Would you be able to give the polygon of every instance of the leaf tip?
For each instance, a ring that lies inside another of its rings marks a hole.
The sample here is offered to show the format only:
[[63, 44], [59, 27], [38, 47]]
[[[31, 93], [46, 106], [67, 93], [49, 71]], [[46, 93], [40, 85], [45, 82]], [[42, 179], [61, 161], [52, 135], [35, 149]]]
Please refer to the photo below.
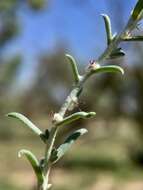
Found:
[[13, 114], [13, 112], [11, 112], [4, 115], [7, 117], [11, 117]]
[[95, 116], [96, 114], [96, 112], [90, 112], [88, 113], [92, 116]]
[[69, 54], [68, 53], [64, 55], [66, 56], [64, 57], [72, 59], [73, 57]]
[[80, 130], [81, 134], [85, 134], [89, 131], [85, 128], [81, 128]]
[[109, 23], [110, 22], [110, 18], [107, 14], [103, 13], [102, 15], [101, 13], [102, 18]]
[[119, 67], [119, 71], [123, 76], [124, 74], [125, 73], [123, 68]]
[[4, 116], [11, 117], [15, 117], [20, 113], [15, 112], [11, 112], [7, 114]]
[[124, 69], [123, 68], [119, 66], [115, 66], [116, 72], [118, 72], [122, 74], [123, 76], [124, 74]]
[[93, 117], [97, 114], [94, 112], [90, 112], [86, 114], [88, 115], [85, 117], [89, 118]]
[[108, 15], [104, 13], [101, 13], [100, 15], [105, 18], [106, 17], [108, 17]]
[[70, 56], [67, 52], [65, 55], [66, 57]]
[[21, 158], [24, 152], [24, 150], [20, 150], [18, 153], [18, 158]]

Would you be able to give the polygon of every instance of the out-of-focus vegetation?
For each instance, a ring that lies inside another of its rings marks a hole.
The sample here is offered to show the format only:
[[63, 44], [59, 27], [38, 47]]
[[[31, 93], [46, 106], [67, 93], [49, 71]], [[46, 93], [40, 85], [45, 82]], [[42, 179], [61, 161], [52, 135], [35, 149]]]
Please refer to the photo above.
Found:
[[[88, 111], [89, 110], [94, 110], [98, 113], [96, 119], [89, 122], [80, 121], [73, 127], [85, 126], [89, 129], [89, 133], [60, 163], [53, 173], [53, 179], [56, 184], [55, 190], [78, 189], [93, 190], [100, 189], [98, 190], [119, 189], [122, 185], [122, 189], [138, 189], [143, 188], [143, 143], [142, 141], [143, 133], [143, 66], [142, 62], [143, 56], [143, 45], [139, 43], [130, 44], [130, 48], [125, 46], [128, 50], [127, 57], [133, 53], [134, 61], [130, 59], [119, 59], [115, 64], [121, 64], [125, 69], [126, 73], [123, 78], [117, 75], [99, 75], [91, 80], [87, 86], [76, 109]], [[2, 0], [0, 3], [0, 142], [0, 148], [1, 152], [0, 159], [0, 190], [19, 190], [33, 188], [34, 180], [33, 174], [24, 161], [23, 162], [16, 157], [16, 152], [21, 148], [29, 146], [40, 156], [42, 153], [42, 145], [31, 133], [27, 134], [24, 129], [18, 127], [19, 125], [15, 126], [15, 122], [10, 122], [4, 118], [5, 114], [12, 111], [17, 111], [23, 113], [33, 120], [42, 128], [47, 128], [50, 124], [51, 115], [57, 110], [70, 90], [69, 87], [73, 78], [69, 73], [69, 68], [65, 60], [64, 51], [63, 46], [49, 56], [41, 54], [38, 66], [35, 71], [36, 75], [34, 83], [28, 88], [24, 90], [20, 87], [16, 89], [17, 77], [23, 64], [21, 55], [7, 57], [4, 52], [8, 44], [18, 36], [22, 28], [18, 21], [17, 12], [25, 2], [34, 11], [42, 10], [44, 1], [30, 0], [26, 2], [15, 0]], [[61, 141], [63, 135], [66, 135], [67, 131], [72, 130], [72, 126], [68, 126], [67, 129], [62, 130], [59, 136], [59, 141]], [[118, 27], [121, 28], [123, 23], [121, 17], [116, 17], [118, 23]], [[83, 64], [79, 65], [81, 73], [83, 69]], [[112, 4], [108, 4], [110, 9], [113, 10]], [[124, 6], [124, 1], [117, 6]], [[128, 62], [132, 61], [131, 66]], [[30, 140], [32, 135], [32, 141]]]

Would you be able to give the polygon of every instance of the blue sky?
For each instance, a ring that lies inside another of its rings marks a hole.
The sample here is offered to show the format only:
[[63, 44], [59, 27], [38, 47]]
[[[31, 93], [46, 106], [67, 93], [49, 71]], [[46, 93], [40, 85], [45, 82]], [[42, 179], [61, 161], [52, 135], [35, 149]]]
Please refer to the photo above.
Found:
[[[19, 36], [10, 43], [7, 49], [9, 54], [15, 53], [19, 53], [23, 55], [23, 65], [21, 75], [21, 80], [32, 77], [34, 73], [33, 71], [37, 63], [37, 57], [42, 53], [46, 53], [47, 55], [53, 52], [62, 44], [65, 48], [65, 53], [70, 53], [83, 62], [86, 62], [90, 59], [97, 57], [104, 49], [106, 45], [106, 39], [103, 21], [100, 14], [105, 13], [109, 15], [113, 24], [113, 29], [115, 33], [118, 28], [118, 20], [121, 18], [116, 18], [116, 11], [120, 11], [120, 6], [116, 6], [119, 1], [122, 6], [124, 11], [124, 15], [121, 15], [126, 22], [132, 9], [136, 2], [136, 0], [74, 0], [49, 0], [49, 4], [45, 8], [44, 10], [37, 12], [32, 11], [25, 5], [18, 11], [18, 15], [19, 21], [21, 28], [21, 32]], [[115, 24], [115, 19], [117, 21]]]

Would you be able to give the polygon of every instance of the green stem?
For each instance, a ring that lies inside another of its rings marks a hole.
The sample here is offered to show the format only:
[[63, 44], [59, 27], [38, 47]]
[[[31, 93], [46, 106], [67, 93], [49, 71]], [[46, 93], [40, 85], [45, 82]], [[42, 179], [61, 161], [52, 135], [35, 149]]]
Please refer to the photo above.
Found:
[[52, 185], [48, 183], [49, 181], [50, 167], [46, 173], [44, 180], [42, 184], [38, 184], [38, 190], [48, 190], [50, 187]]
[[62, 105], [60, 110], [59, 113], [63, 118], [64, 116], [71, 105], [73, 103], [74, 105], [74, 99], [77, 99], [78, 95], [82, 88], [81, 81], [81, 79], [78, 83], [73, 89], [66, 99], [63, 105]]
[[54, 146], [55, 141], [58, 129], [57, 126], [53, 125], [52, 130], [51, 128], [50, 136], [46, 145], [45, 154], [45, 160], [43, 172], [44, 172], [44, 177], [45, 175], [44, 179], [43, 184], [38, 187], [38, 190], [48, 190], [50, 186], [49, 181], [49, 176], [51, 167], [50, 163], [50, 159], [52, 151], [52, 150]]
[[51, 153], [54, 146], [55, 141], [58, 129], [58, 127], [57, 126], [53, 126], [51, 130], [49, 139], [46, 146], [45, 155], [45, 169], [44, 167], [45, 173], [46, 173], [48, 169], [48, 168], [50, 165], [50, 160], [49, 162], [51, 154]]

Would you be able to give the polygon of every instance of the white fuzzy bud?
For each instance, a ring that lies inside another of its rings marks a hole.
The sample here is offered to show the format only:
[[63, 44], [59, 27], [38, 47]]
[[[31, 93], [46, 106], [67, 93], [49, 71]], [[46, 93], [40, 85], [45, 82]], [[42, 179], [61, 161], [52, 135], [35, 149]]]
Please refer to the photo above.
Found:
[[86, 69], [88, 72], [92, 70], [95, 70], [100, 68], [101, 67], [100, 64], [99, 64], [94, 60], [90, 61], [90, 62], [87, 68]]
[[53, 118], [53, 122], [56, 122], [57, 123], [62, 121], [63, 119], [63, 118], [59, 113], [55, 113]]

